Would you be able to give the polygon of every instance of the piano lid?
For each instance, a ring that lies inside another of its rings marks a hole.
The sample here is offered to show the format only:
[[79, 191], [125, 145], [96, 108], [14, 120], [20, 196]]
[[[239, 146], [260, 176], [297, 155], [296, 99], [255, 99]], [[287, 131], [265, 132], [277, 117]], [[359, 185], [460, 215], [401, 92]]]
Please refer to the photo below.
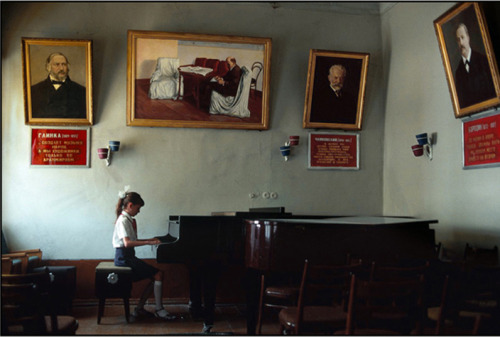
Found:
[[431, 219], [421, 219], [406, 217], [395, 217], [373, 216], [349, 216], [347, 217], [321, 218], [317, 219], [306, 218], [302, 219], [298, 218], [269, 219], [261, 218], [263, 219], [248, 221], [255, 223], [263, 222], [268, 223], [272, 222], [275, 223], [287, 223], [296, 224], [298, 223], [303, 224], [307, 223], [314, 224], [336, 224], [359, 225], [385, 225], [398, 224], [433, 223], [437, 223], [439, 220]]

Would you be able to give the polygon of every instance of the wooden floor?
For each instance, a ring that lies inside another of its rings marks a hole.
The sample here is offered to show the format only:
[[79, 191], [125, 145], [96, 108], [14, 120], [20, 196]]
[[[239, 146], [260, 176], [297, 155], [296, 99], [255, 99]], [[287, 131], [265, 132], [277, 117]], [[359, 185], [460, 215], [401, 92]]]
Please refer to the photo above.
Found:
[[[116, 302], [105, 306], [104, 316], [101, 319], [101, 323], [97, 325], [97, 305], [85, 305], [79, 304], [73, 306], [72, 315], [79, 321], [79, 327], [76, 333], [78, 335], [197, 335], [201, 334], [203, 326], [203, 322], [194, 320], [189, 314], [187, 304], [168, 304], [164, 306], [169, 312], [177, 314], [183, 317], [175, 321], [169, 322], [163, 321], [157, 318], [146, 318], [129, 323], [126, 322], [123, 304], [119, 302]], [[216, 308], [216, 314], [214, 326], [211, 332], [212, 335], [246, 335], [246, 322], [244, 312], [244, 306], [219, 304]], [[265, 335], [279, 335], [279, 325], [277, 319], [277, 315], [270, 311], [262, 327], [262, 333]], [[146, 305], [147, 310], [153, 311], [154, 305]], [[131, 303], [130, 307], [131, 313], [136, 306]]]

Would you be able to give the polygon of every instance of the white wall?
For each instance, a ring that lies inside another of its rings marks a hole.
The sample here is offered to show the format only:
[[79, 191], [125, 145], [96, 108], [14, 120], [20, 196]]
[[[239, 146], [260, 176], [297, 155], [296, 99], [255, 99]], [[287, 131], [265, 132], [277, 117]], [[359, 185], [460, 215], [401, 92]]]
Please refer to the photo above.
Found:
[[[12, 249], [41, 247], [46, 259], [77, 259], [112, 258], [111, 238], [118, 191], [128, 184], [143, 195], [146, 204], [138, 218], [140, 237], [166, 234], [167, 216], [182, 214], [208, 215], [211, 211], [246, 210], [251, 207], [282, 206], [296, 214], [382, 214], [382, 164], [385, 91], [380, 82], [382, 70], [380, 20], [378, 16], [351, 15], [277, 8], [273, 9], [270, 4], [232, 3], [17, 3], [2, 3], [2, 228]], [[270, 97], [270, 131], [126, 127], [126, 111], [127, 29], [264, 37], [273, 38]], [[30, 168], [30, 127], [24, 124], [21, 48], [21, 37], [39, 37], [93, 40], [94, 125], [91, 129], [91, 168]], [[302, 129], [302, 123], [309, 50], [314, 49], [371, 53], [363, 127], [360, 133], [361, 171], [311, 171], [307, 169], [307, 135], [311, 130]], [[123, 145], [108, 168], [96, 155], [96, 149], [106, 145], [109, 140], [120, 140]], [[284, 161], [278, 149], [293, 133], [301, 136], [301, 143], [288, 162]], [[425, 211], [394, 206], [389, 198], [387, 212], [395, 214], [416, 213], [438, 217], [442, 214], [420, 205]], [[277, 191], [278, 200], [249, 199], [249, 192]], [[400, 177], [399, 163], [388, 160], [389, 171]], [[155, 257], [150, 248], [142, 247], [137, 250], [140, 257]], [[441, 144], [433, 166], [445, 159]], [[466, 173], [477, 176], [483, 172]]]
[[[384, 164], [384, 212], [440, 219], [437, 226], [437, 240], [458, 253], [463, 251], [466, 242], [487, 247], [500, 244], [500, 167], [468, 170], [462, 170], [462, 154], [461, 119], [455, 119], [433, 23], [439, 16], [452, 7], [454, 3], [399, 3], [382, 17], [382, 31], [384, 51], [384, 65], [389, 71], [387, 79], [387, 105], [385, 111]], [[434, 147], [434, 158], [431, 162], [426, 159], [413, 157], [410, 147], [416, 143], [415, 135], [422, 132], [437, 133], [437, 143]]]

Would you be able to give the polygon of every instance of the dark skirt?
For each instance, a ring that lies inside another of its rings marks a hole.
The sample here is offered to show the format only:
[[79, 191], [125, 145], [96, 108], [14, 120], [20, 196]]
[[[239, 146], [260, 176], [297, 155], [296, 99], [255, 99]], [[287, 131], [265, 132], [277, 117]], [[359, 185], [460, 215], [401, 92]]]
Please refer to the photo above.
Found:
[[134, 248], [126, 248], [115, 248], [115, 255], [114, 264], [117, 266], [126, 266], [132, 268], [132, 281], [139, 281], [145, 279], [152, 279], [157, 272], [160, 270], [148, 264], [135, 256], [135, 252]]

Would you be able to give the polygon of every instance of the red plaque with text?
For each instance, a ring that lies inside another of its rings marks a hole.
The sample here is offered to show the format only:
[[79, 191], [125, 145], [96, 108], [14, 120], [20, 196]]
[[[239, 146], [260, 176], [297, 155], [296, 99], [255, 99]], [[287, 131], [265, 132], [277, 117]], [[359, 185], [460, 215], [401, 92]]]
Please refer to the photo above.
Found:
[[500, 165], [500, 114], [477, 118], [463, 123], [463, 164], [464, 168], [475, 168], [492, 166], [496, 166]]
[[31, 165], [52, 166], [74, 166], [89, 167], [89, 129], [82, 129], [32, 128], [31, 135]]
[[309, 168], [318, 169], [359, 169], [359, 135], [346, 133], [339, 134], [323, 133], [309, 133]]

